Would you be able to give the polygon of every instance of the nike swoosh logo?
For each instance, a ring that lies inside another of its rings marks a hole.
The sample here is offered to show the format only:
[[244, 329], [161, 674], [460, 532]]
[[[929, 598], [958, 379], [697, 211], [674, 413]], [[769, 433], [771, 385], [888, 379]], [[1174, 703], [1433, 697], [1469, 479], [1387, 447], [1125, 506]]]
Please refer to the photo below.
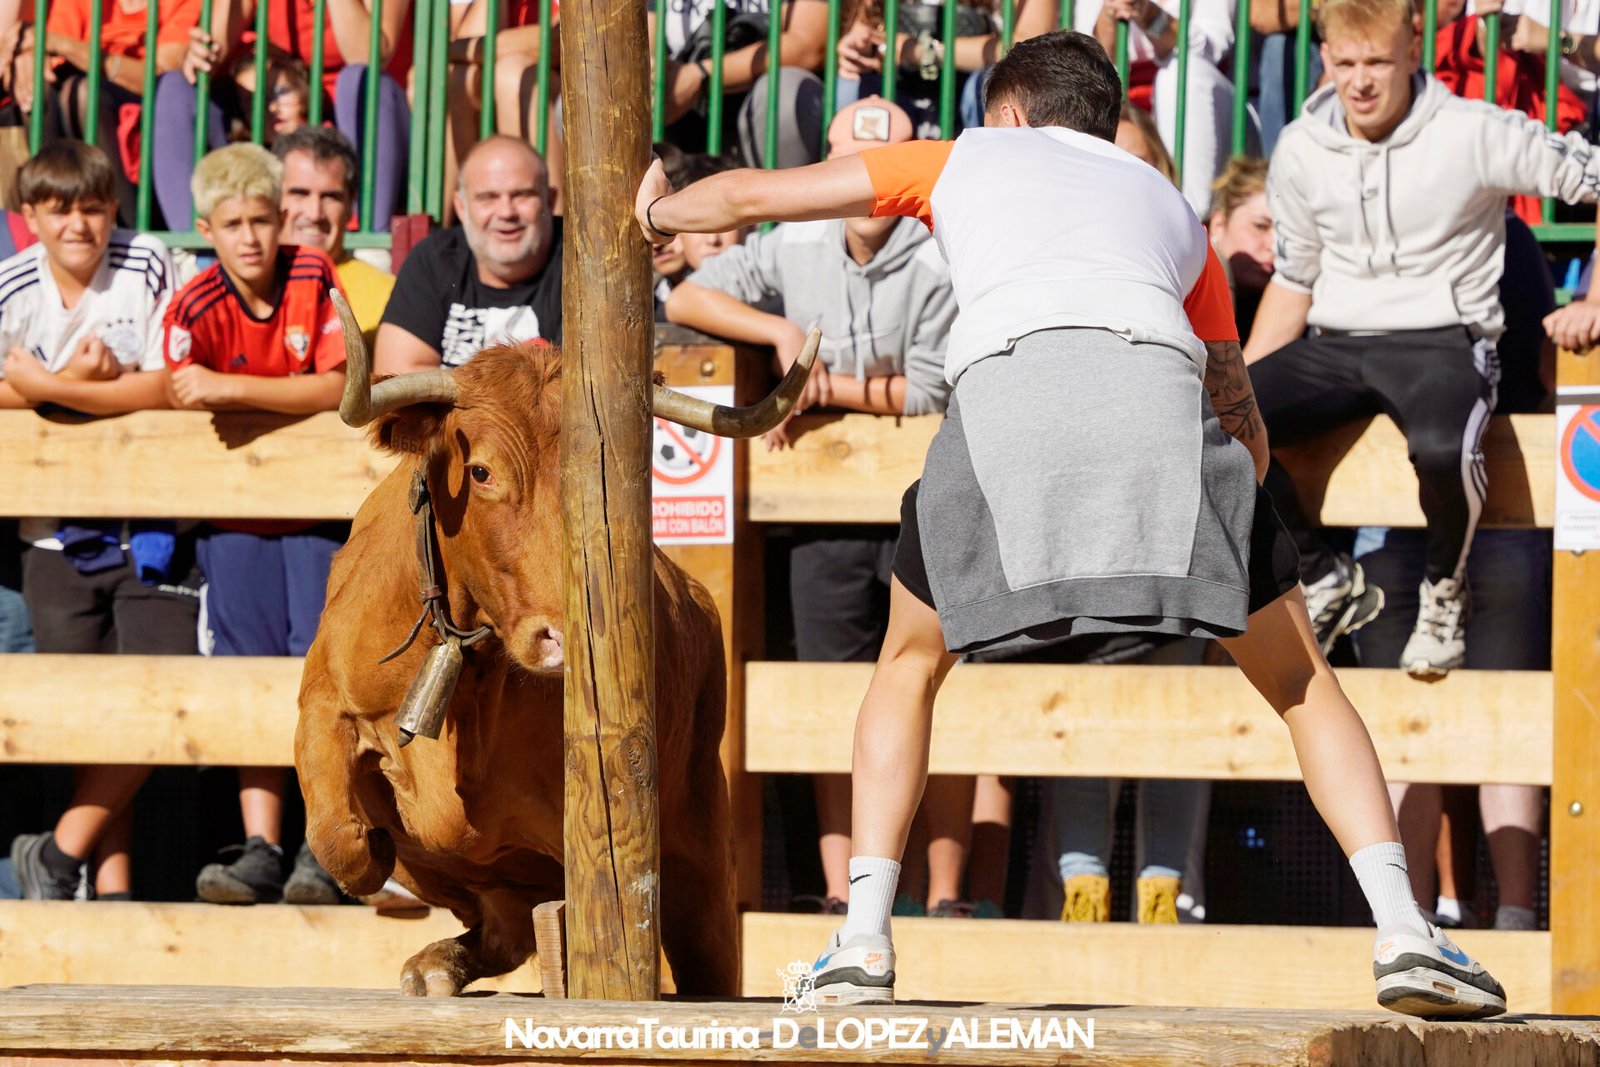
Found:
[[1468, 965], [1470, 961], [1468, 956], [1463, 950], [1448, 948], [1444, 946], [1436, 946], [1441, 956], [1459, 965], [1464, 967]]
[[852, 885], [861, 880], [870, 877], [870, 874], [864, 874], [862, 875], [849, 878], [849, 884]]
[[813, 967], [813, 973], [820, 972], [831, 959], [831, 953], [818, 958]]
[[1404, 865], [1395, 863], [1391, 861], [1386, 861], [1386, 865], [1387, 865], [1404, 873], [1408, 873], [1408, 868]]

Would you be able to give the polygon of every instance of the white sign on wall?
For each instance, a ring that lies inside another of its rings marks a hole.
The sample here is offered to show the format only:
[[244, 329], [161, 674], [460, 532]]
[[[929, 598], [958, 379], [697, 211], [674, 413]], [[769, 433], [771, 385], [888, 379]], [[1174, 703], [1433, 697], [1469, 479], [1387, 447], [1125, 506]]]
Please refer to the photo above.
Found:
[[[652, 451], [653, 498], [653, 536], [655, 543], [667, 545], [732, 543], [733, 539], [733, 489], [734, 441], [683, 426], [655, 417]], [[732, 406], [734, 399], [732, 385], [681, 388], [676, 391], [715, 403]]]

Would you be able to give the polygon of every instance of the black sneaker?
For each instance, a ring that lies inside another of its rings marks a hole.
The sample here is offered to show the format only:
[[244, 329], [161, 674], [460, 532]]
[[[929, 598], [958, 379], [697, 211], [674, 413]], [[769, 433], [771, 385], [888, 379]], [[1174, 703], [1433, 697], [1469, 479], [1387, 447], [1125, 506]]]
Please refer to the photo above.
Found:
[[296, 856], [292, 872], [283, 887], [283, 900], [287, 903], [301, 905], [337, 905], [341, 899], [339, 887], [330, 874], [322, 868], [311, 851], [308, 844], [303, 842]]
[[17, 835], [12, 842], [10, 856], [21, 899], [28, 900], [80, 900], [79, 893], [83, 883], [82, 869], [65, 878], [57, 878], [45, 864], [42, 855], [44, 844], [52, 837], [49, 832]]
[[214, 903], [248, 904], [277, 902], [281, 899], [284, 885], [282, 849], [268, 843], [261, 836], [252, 836], [241, 846], [228, 846], [221, 851], [220, 855], [239, 854], [230, 864], [214, 863], [206, 865], [197, 877], [196, 888], [201, 900]]
[[960, 900], [942, 899], [928, 913], [928, 917], [943, 918], [978, 918], [978, 907], [968, 900]]

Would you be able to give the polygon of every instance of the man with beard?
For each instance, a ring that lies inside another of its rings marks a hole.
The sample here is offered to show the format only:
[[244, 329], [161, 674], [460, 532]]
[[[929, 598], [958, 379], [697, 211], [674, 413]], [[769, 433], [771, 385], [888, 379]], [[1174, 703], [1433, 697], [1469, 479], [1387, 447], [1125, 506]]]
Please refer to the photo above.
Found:
[[550, 214], [547, 171], [543, 159], [525, 142], [502, 134], [479, 143], [463, 161], [454, 203], [461, 225], [431, 234], [408, 255], [378, 331], [374, 361], [377, 374], [398, 374], [421, 369], [461, 366], [485, 346], [538, 340], [559, 344], [561, 337], [561, 221]]
[[376, 331], [396, 281], [393, 275], [355, 257], [343, 244], [352, 215], [359, 164], [353, 147], [344, 135], [331, 127], [303, 126], [273, 143], [272, 149], [284, 167], [282, 197], [283, 220], [280, 237], [283, 244], [317, 247], [332, 257], [340, 284], [370, 347], [374, 343]]

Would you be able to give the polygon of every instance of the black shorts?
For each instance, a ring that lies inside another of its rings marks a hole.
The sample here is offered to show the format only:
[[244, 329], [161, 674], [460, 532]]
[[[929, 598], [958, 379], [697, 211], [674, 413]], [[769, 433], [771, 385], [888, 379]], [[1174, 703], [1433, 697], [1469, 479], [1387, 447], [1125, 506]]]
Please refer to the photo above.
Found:
[[[1299, 581], [1299, 557], [1292, 539], [1278, 515], [1266, 490], [1257, 485], [1256, 504], [1250, 537], [1249, 588], [1248, 614], [1254, 614], [1297, 586]], [[920, 538], [916, 504], [920, 480], [909, 487], [902, 499], [900, 533], [894, 556], [893, 573], [903, 586], [925, 604], [936, 608], [929, 584]]]

